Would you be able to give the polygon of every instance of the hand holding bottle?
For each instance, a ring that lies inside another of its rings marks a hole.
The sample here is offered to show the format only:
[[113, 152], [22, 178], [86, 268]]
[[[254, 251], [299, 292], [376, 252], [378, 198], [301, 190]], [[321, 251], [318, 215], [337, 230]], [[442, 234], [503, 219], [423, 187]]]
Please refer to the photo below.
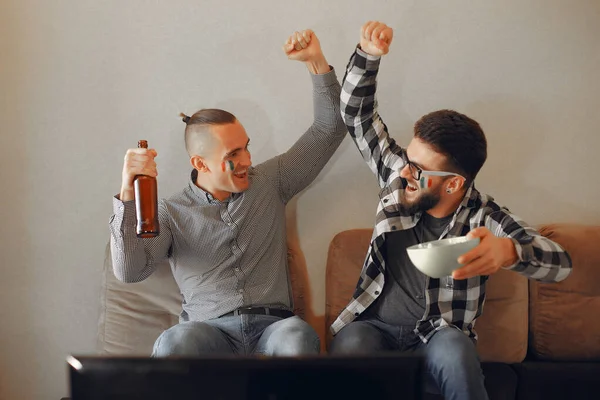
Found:
[[153, 149], [141, 148], [133, 148], [127, 150], [124, 160], [122, 175], [122, 183], [120, 195], [120, 200], [125, 201], [134, 200], [134, 189], [133, 182], [136, 176], [143, 175], [156, 178], [158, 174], [156, 163], [153, 159], [157, 156], [157, 152]]
[[135, 198], [136, 216], [136, 233], [139, 238], [149, 238], [157, 236], [159, 232], [157, 189], [157, 183], [156, 179], [157, 173], [156, 164], [154, 160], [157, 154], [155, 150], [151, 149], [147, 149], [147, 141], [139, 140], [137, 149], [129, 149], [126, 154], [123, 169], [122, 186], [120, 197], [121, 201], [127, 201]]

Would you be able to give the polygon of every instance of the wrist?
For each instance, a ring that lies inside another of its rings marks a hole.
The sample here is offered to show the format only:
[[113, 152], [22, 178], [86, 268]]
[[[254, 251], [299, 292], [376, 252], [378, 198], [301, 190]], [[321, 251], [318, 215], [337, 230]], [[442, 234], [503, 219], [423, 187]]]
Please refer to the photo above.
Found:
[[318, 74], [323, 74], [328, 73], [331, 69], [327, 61], [323, 55], [322, 56], [314, 60], [306, 61], [305, 63], [310, 73], [317, 75]]
[[507, 258], [503, 266], [504, 267], [509, 267], [517, 263], [519, 259], [518, 254], [516, 250], [515, 245], [512, 239], [508, 238], [504, 238], [506, 249]]
[[119, 195], [119, 199], [123, 202], [129, 201], [134, 199], [134, 191], [133, 187], [122, 187]]
[[376, 57], [376, 55], [374, 55], [367, 51], [365, 48], [369, 46], [363, 46], [362, 42], [357, 45], [357, 51], [358, 49], [360, 53], [361, 51], [364, 55], [372, 57]]

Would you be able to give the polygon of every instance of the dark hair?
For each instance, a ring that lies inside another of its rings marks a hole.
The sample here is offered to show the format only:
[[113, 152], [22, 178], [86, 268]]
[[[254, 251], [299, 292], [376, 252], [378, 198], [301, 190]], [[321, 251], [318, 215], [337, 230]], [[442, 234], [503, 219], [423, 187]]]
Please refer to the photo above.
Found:
[[219, 125], [233, 123], [236, 121], [236, 117], [232, 114], [226, 111], [219, 109], [201, 109], [195, 113], [190, 117], [182, 113], [180, 115], [183, 121], [188, 125], [193, 125], [197, 124], [206, 125]]
[[193, 139], [198, 132], [198, 127], [202, 128], [209, 126], [230, 124], [236, 122], [236, 117], [232, 114], [226, 111], [219, 109], [201, 109], [192, 115], [191, 117], [181, 113], [182, 120], [186, 123], [185, 136], [185, 145], [189, 154], [192, 155]]
[[416, 122], [414, 128], [414, 136], [433, 147], [438, 152], [447, 156], [449, 164], [448, 169], [452, 172], [459, 173], [467, 178], [466, 186], [470, 185], [483, 165], [487, 157], [487, 142], [483, 131], [478, 123], [465, 115], [452, 110], [438, 110], [425, 115]]

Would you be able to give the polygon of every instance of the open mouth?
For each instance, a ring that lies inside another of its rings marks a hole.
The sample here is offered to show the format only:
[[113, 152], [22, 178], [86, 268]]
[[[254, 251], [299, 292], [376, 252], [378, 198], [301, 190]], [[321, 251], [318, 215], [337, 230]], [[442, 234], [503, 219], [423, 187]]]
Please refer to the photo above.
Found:
[[239, 179], [246, 179], [247, 177], [248, 169], [242, 169], [244, 170], [235, 171], [237, 172], [233, 173], [234, 176]]
[[406, 192], [407, 191], [412, 193], [418, 191], [418, 188], [415, 186], [409, 183], [408, 183], [406, 188]]

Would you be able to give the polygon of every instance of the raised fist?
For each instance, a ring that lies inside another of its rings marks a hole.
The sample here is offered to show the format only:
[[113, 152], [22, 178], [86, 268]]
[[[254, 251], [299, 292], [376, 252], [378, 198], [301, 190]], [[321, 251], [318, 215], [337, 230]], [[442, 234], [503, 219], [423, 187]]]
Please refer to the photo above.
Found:
[[314, 62], [324, 57], [323, 55], [319, 40], [312, 30], [304, 30], [299, 32], [295, 32], [288, 38], [283, 47], [284, 52], [289, 59], [306, 62]]
[[375, 56], [379, 56], [387, 54], [389, 51], [389, 47], [393, 38], [393, 30], [384, 23], [375, 21], [370, 21], [361, 26], [360, 41], [360, 46], [362, 50], [368, 54]]

